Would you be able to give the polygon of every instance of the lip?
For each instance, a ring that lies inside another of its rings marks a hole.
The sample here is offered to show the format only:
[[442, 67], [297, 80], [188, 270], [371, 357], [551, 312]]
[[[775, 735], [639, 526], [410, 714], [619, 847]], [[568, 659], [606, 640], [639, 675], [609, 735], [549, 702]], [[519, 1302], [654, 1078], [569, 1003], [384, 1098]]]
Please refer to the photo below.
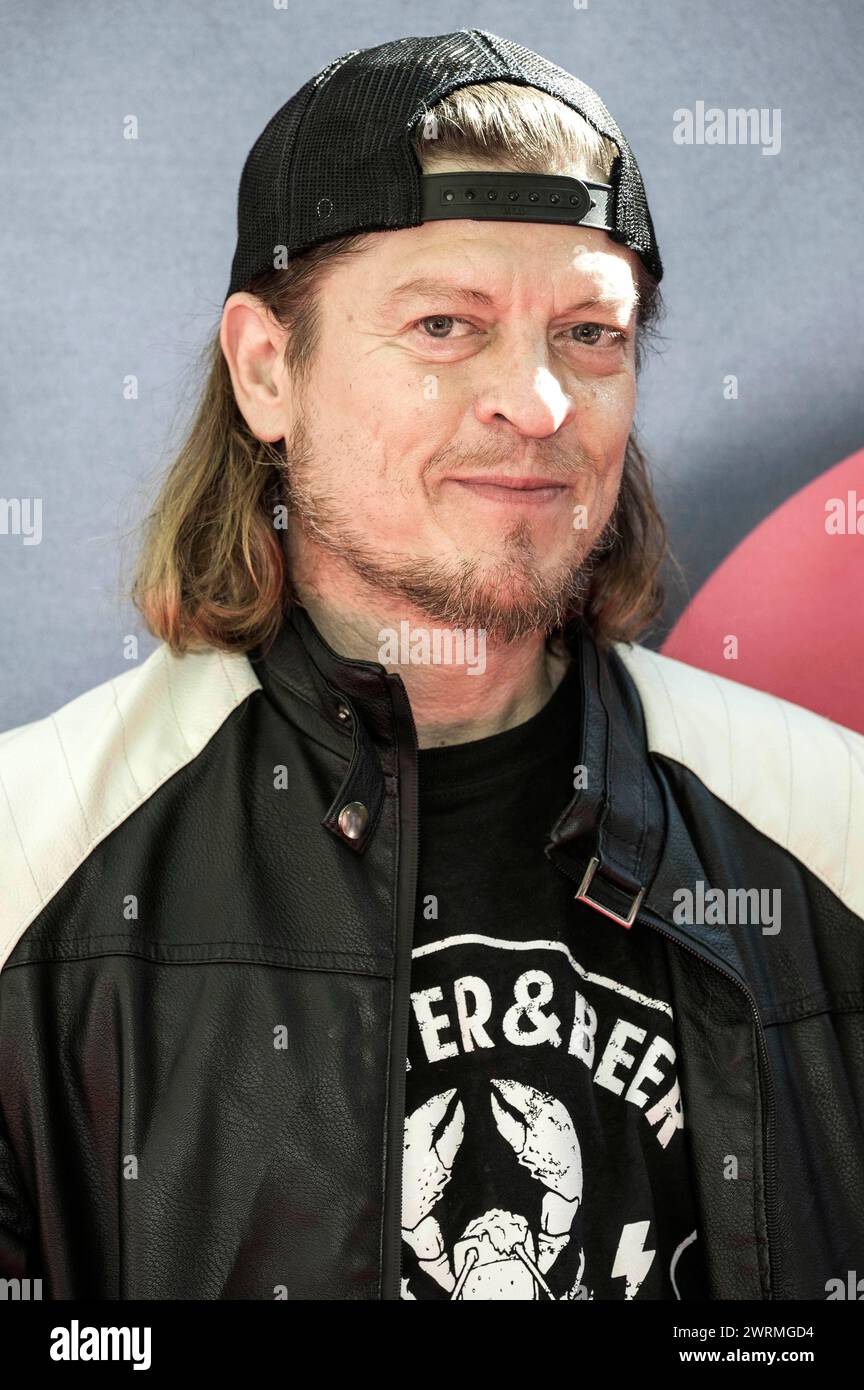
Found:
[[559, 499], [567, 490], [566, 485], [557, 480], [534, 476], [496, 475], [471, 475], [465, 477], [453, 476], [445, 480], [456, 484], [477, 496], [509, 505], [542, 505]]
[[534, 490], [542, 488], [562, 488], [566, 486], [558, 480], [532, 475], [519, 476], [513, 475], [487, 475], [450, 476], [448, 480], [473, 484], [483, 484], [515, 490]]

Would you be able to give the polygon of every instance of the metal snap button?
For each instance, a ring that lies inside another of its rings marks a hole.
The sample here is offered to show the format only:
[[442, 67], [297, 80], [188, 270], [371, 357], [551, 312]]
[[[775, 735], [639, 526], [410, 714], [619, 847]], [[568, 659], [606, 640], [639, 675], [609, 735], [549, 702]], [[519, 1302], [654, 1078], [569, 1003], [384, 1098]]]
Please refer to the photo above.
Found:
[[340, 831], [346, 838], [354, 840], [361, 837], [368, 823], [369, 815], [368, 809], [363, 803], [355, 801], [350, 803], [343, 807], [338, 816], [338, 823]]
[[347, 722], [351, 721], [351, 712], [347, 705], [343, 703], [340, 703], [337, 708], [337, 716], [340, 721]]

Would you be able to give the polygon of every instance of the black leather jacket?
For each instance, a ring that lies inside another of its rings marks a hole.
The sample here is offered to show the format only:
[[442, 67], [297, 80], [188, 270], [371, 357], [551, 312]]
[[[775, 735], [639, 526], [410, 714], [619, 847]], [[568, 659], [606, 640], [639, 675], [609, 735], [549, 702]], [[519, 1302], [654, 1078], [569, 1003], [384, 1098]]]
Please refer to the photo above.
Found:
[[[405, 1066], [418, 843], [415, 727], [402, 679], [375, 662], [342, 659], [325, 644], [303, 609], [293, 608], [267, 657], [206, 652], [177, 659], [162, 644], [144, 661], [40, 720], [0, 736], [0, 1236], [0, 1275], [42, 1278], [44, 1298], [398, 1299]], [[864, 1265], [864, 738], [800, 708], [631, 645], [602, 653], [580, 627], [571, 641], [581, 678], [580, 730], [587, 781], [549, 830], [549, 872], [566, 874], [578, 892], [593, 859], [599, 860], [584, 899], [626, 921], [640, 893], [638, 919], [669, 938], [680, 1078], [712, 1298], [825, 1299], [829, 1283]], [[781, 891], [782, 926], [676, 923], [676, 890], [713, 887]]]

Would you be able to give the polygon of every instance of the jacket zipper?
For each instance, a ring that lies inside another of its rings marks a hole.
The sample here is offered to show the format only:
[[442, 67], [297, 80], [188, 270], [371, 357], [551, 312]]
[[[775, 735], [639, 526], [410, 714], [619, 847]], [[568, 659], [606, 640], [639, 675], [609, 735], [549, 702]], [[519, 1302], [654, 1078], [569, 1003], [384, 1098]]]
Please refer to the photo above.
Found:
[[750, 989], [730, 972], [706, 957], [653, 920], [638, 912], [636, 919], [668, 939], [675, 945], [691, 953], [729, 979], [748, 999], [756, 1026], [756, 1032], [766, 1086], [766, 1107], [763, 1137], [764, 1148], [765, 1198], [766, 1227], [768, 1232], [769, 1298], [773, 1301], [777, 1296], [777, 1285], [775, 1259], [776, 1239], [772, 1242], [772, 1235], [776, 1236], [776, 1214], [774, 1198], [776, 1186], [775, 1117], [775, 1094], [764, 1032], [755, 999]]
[[[388, 1179], [390, 1186], [390, 1205], [385, 1191], [384, 1268], [390, 1273], [382, 1288], [382, 1300], [395, 1300], [401, 1298], [402, 1243], [401, 1230], [407, 1049], [410, 1008], [410, 980], [415, 924], [419, 845], [419, 818], [417, 774], [417, 732], [409, 701], [400, 677], [392, 674], [390, 680], [400, 688], [393, 700], [397, 738], [399, 816], [399, 847], [397, 859], [397, 914], [393, 995], [392, 1047], [390, 1057], [390, 1074], [396, 1068], [396, 1086], [391, 1086], [388, 1125]], [[406, 799], [403, 761], [409, 749], [413, 762], [413, 784]]]

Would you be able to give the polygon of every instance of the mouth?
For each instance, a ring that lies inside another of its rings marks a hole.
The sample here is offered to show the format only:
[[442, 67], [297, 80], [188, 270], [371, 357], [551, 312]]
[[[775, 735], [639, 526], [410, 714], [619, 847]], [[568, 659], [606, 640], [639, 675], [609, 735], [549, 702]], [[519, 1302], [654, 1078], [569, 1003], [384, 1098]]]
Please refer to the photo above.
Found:
[[521, 506], [530, 505], [539, 506], [558, 500], [568, 492], [567, 486], [556, 480], [533, 476], [519, 476], [497, 475], [479, 477], [475, 475], [463, 477], [455, 476], [444, 480], [476, 496], [501, 503]]

